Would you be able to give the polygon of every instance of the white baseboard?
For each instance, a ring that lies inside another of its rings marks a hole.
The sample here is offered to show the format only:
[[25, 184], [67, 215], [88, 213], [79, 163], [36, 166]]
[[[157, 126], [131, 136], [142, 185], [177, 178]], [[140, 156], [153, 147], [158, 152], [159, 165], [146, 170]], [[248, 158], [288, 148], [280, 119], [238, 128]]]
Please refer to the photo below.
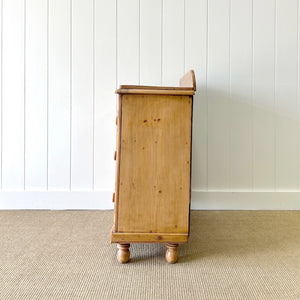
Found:
[[113, 209], [112, 196], [112, 191], [22, 191], [18, 192], [14, 191], [0, 191], [0, 209], [31, 209], [54, 210], [77, 210], [75, 209], [82, 210], [99, 209], [104, 210], [109, 209]]
[[[112, 191], [18, 191], [0, 191], [0, 209], [27, 209], [62, 210], [76, 209], [91, 210], [93, 209], [98, 210], [113, 209], [112, 196]], [[196, 191], [192, 191], [192, 198], [191, 209], [196, 210], [300, 210], [300, 192], [250, 192]]]
[[201, 191], [193, 191], [192, 196], [191, 209], [212, 210], [300, 210], [300, 192], [290, 192], [286, 191], [282, 192], [245, 192], [209, 191], [205, 192]]

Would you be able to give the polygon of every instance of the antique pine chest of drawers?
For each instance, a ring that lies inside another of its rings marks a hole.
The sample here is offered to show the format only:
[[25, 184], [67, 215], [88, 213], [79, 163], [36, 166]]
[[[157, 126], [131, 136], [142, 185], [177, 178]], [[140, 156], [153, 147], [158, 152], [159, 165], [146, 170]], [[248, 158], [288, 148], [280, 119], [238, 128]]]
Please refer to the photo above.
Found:
[[128, 262], [130, 255], [129, 248], [131, 243], [165, 243], [167, 247], [166, 258], [169, 263], [175, 263], [178, 258], [177, 248], [179, 243], [187, 243], [189, 234], [189, 218], [191, 190], [191, 163], [193, 96], [196, 88], [194, 71], [189, 71], [180, 81], [180, 87], [121, 86], [115, 93], [119, 94], [117, 124], [117, 148], [115, 153], [116, 167], [116, 175], [115, 192], [113, 196], [114, 206], [114, 225], [111, 232], [111, 243], [118, 243], [118, 261], [122, 263]]

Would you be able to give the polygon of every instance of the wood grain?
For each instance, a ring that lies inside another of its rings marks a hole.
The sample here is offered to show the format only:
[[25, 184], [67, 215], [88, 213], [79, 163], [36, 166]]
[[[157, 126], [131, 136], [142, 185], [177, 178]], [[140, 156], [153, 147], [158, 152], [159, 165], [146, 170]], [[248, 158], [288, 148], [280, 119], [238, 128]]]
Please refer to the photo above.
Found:
[[140, 89], [137, 88], [133, 89], [120, 89], [116, 90], [116, 93], [121, 94], [131, 94], [158, 95], [194, 95], [194, 90], [188, 89], [174, 89], [170, 90], [166, 89]]
[[195, 74], [193, 70], [189, 70], [180, 80], [180, 87], [189, 87], [194, 89], [192, 90], [196, 90], [196, 83]]
[[130, 252], [129, 250], [130, 244], [118, 244], [117, 249], [118, 247], [117, 258], [119, 263], [127, 263], [129, 261], [130, 257]]
[[168, 248], [166, 252], [166, 258], [167, 262], [172, 264], [177, 262], [178, 260], [178, 254], [177, 247], [178, 249], [178, 244], [171, 243], [167, 243], [167, 248]]
[[176, 233], [178, 234], [165, 233], [123, 233], [111, 231], [111, 242], [114, 243], [124, 243], [128, 242], [133, 243], [187, 243], [188, 239], [188, 234], [186, 233]]
[[130, 95], [124, 94], [122, 98], [122, 113], [120, 162], [120, 178], [117, 201], [117, 208], [118, 220], [115, 230], [125, 232], [142, 232], [155, 233], [159, 232], [188, 233], [188, 224], [190, 188], [190, 165], [192, 96], [162, 96], [158, 97], [154, 95]]
[[138, 89], [155, 90], [193, 90], [193, 88], [191, 87], [179, 87], [161, 86], [155, 86], [137, 85], [120, 85], [120, 89]]
[[119, 184], [120, 164], [120, 155], [121, 149], [120, 149], [121, 129], [122, 116], [121, 111], [121, 96], [119, 96], [118, 101], [118, 115], [116, 119], [117, 136], [116, 141], [116, 149], [117, 153], [116, 157], [115, 186], [115, 195], [114, 200], [115, 204], [114, 207], [115, 211], [114, 216], [114, 224], [115, 228], [117, 228], [118, 216], [118, 211], [117, 206], [119, 194]]

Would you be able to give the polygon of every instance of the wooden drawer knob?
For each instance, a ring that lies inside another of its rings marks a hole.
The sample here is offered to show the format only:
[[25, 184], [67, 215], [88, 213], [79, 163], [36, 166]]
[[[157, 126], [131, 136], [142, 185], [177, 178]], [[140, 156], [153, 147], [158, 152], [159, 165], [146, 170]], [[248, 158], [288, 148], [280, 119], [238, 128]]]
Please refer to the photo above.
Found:
[[114, 156], [114, 160], [116, 160], [117, 155], [117, 151], [115, 151]]
[[112, 202], [115, 202], [115, 193], [113, 193], [112, 200]]

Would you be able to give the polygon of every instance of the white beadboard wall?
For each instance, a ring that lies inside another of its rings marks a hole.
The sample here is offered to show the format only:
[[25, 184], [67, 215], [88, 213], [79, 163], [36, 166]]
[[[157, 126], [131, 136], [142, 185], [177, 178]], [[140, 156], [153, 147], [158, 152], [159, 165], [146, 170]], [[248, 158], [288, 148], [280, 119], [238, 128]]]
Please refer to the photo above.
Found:
[[119, 84], [178, 85], [178, 80], [189, 68], [196, 71], [197, 91], [194, 102], [192, 193], [192, 209], [300, 209], [300, 9], [298, 0], [0, 0], [1, 31], [0, 64], [0, 209], [112, 209], [111, 197], [114, 187], [114, 165], [116, 98], [114, 91]]

